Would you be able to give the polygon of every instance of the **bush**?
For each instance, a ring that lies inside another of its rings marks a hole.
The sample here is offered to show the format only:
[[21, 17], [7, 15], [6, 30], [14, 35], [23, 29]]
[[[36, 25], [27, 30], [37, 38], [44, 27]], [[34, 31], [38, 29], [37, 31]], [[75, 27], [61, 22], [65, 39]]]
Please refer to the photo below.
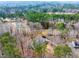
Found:
[[[17, 53], [20, 51], [16, 49], [19, 49], [17, 48], [16, 47], [16, 39], [7, 32], [8, 33], [4, 33], [1, 37], [0, 35], [0, 42], [2, 46], [2, 51], [5, 57], [21, 57], [20, 53]], [[16, 50], [17, 50], [17, 51], [16, 52]]]
[[72, 52], [70, 47], [66, 46], [68, 45], [62, 46], [64, 45], [60, 45], [56, 47], [55, 47], [54, 51], [54, 55], [57, 57], [70, 57], [71, 56], [71, 52]]
[[61, 22], [57, 22], [55, 25], [56, 28], [62, 30], [65, 28], [65, 24]]
[[61, 36], [62, 38], [66, 38], [69, 30], [67, 29], [63, 29], [65, 30], [61, 30]]
[[37, 57], [44, 57], [44, 54], [46, 50], [47, 44], [46, 42], [41, 44], [37, 43], [36, 43], [35, 39], [33, 42], [33, 46], [32, 49], [34, 50], [36, 58]]

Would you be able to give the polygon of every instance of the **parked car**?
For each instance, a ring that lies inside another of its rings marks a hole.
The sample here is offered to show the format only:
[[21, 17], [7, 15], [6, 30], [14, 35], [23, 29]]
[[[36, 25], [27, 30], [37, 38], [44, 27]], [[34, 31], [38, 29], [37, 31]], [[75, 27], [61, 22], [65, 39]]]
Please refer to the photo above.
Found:
[[79, 48], [79, 41], [75, 41], [74, 43], [73, 41], [73, 47], [75, 48]]

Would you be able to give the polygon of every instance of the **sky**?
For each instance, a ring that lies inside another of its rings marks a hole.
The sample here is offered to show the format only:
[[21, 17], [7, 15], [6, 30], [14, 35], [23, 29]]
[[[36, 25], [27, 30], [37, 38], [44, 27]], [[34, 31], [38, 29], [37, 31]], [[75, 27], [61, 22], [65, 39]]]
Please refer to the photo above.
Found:
[[0, 0], [1, 1], [79, 1], [79, 0]]

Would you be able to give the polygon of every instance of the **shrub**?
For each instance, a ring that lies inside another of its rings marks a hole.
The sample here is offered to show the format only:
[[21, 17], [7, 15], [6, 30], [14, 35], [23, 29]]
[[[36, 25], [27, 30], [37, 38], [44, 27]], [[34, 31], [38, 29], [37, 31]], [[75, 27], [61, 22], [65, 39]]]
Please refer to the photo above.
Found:
[[70, 57], [71, 56], [71, 52], [72, 52], [70, 47], [66, 46], [68, 45], [62, 46], [64, 45], [60, 45], [56, 47], [55, 47], [54, 51], [54, 55], [57, 57]]
[[34, 39], [33, 43], [33, 47], [32, 47], [35, 53], [36, 57], [44, 57], [44, 54], [46, 50], [47, 43], [46, 42], [41, 44], [36, 43]]
[[55, 25], [56, 28], [62, 30], [65, 28], [65, 24], [61, 22], [57, 22]]
[[[7, 32], [8, 33], [4, 33], [1, 37], [0, 35], [0, 42], [2, 46], [2, 51], [5, 57], [21, 57], [20, 53], [17, 53], [20, 51], [16, 49], [19, 49], [17, 48], [16, 47], [16, 39]], [[16, 50], [17, 50], [17, 51], [16, 52]]]

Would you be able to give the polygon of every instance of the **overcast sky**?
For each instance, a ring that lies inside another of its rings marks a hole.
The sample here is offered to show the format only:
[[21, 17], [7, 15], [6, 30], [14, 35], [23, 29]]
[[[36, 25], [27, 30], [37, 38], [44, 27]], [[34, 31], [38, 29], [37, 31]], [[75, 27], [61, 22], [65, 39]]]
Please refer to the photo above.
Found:
[[0, 0], [1, 1], [79, 1], [79, 0]]

